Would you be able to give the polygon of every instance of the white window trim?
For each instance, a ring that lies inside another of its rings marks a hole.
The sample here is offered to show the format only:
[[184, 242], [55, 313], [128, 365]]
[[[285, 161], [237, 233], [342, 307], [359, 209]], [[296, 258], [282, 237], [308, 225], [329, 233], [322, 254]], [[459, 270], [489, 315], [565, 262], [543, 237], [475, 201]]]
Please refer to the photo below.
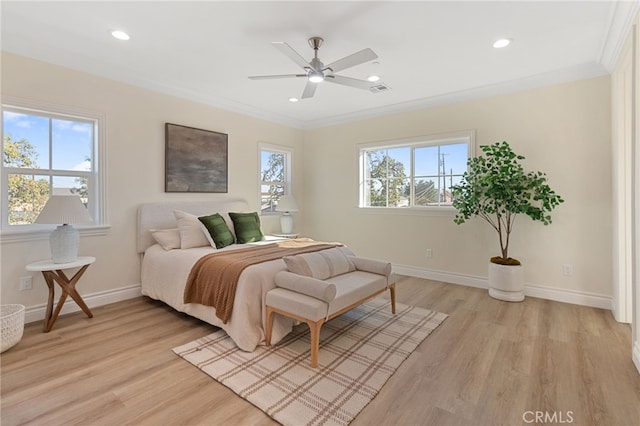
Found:
[[[263, 150], [277, 152], [285, 154], [286, 159], [285, 170], [285, 195], [293, 195], [293, 175], [292, 171], [294, 160], [294, 148], [287, 146], [274, 144], [266, 142], [258, 142], [258, 154], [257, 152], [258, 159], [257, 163], [258, 173], [258, 187], [257, 192], [258, 206], [261, 206], [262, 196], [261, 188], [262, 184], [261, 154]], [[279, 215], [282, 213], [274, 212], [261, 212], [261, 215], [270, 216], [275, 215]]]
[[390, 140], [378, 141], [361, 143], [356, 145], [356, 154], [358, 174], [356, 186], [357, 190], [355, 206], [359, 212], [368, 214], [419, 215], [454, 217], [457, 211], [453, 206], [446, 205], [442, 206], [426, 206], [392, 207], [368, 206], [364, 206], [364, 197], [363, 186], [365, 182], [364, 169], [363, 165], [364, 159], [364, 154], [363, 150], [418, 146], [427, 144], [431, 144], [435, 145], [458, 141], [461, 139], [468, 139], [468, 158], [475, 156], [476, 141], [475, 134], [475, 130], [464, 130], [460, 131], [442, 133]]
[[[3, 96], [2, 107], [11, 107], [38, 112], [46, 112], [62, 116], [77, 117], [95, 120], [98, 124], [94, 142], [97, 146], [93, 146], [93, 151], [96, 156], [94, 164], [98, 171], [94, 185], [98, 189], [98, 204], [95, 210], [97, 214], [95, 225], [77, 226], [81, 236], [105, 235], [111, 227], [108, 223], [107, 192], [107, 176], [106, 147], [105, 138], [107, 121], [104, 113], [82, 108], [77, 108], [9, 96]], [[27, 241], [31, 241], [48, 239], [51, 231], [55, 229], [55, 225], [44, 225], [32, 224], [6, 228], [5, 224], [7, 220], [5, 211], [2, 211], [2, 222], [0, 228], [0, 244]], [[0, 182], [0, 195], [4, 201], [8, 195], [4, 182]], [[0, 180], [5, 176], [2, 172]]]

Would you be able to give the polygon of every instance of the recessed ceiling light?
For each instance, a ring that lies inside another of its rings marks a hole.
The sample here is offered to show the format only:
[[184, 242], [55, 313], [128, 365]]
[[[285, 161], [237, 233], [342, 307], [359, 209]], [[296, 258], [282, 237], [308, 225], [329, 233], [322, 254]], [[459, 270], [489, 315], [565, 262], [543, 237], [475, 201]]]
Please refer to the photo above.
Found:
[[111, 33], [114, 38], [125, 41], [130, 39], [130, 37], [126, 32], [119, 30], [115, 30]]
[[496, 48], [503, 48], [507, 46], [511, 43], [511, 39], [503, 38], [504, 39], [500, 39], [494, 42], [493, 47]]
[[299, 101], [299, 99], [295, 97], [291, 97], [288, 99], [289, 101], [294, 103]]
[[367, 77], [367, 80], [370, 82], [375, 82], [380, 80], [380, 77], [376, 75], [371, 75]]

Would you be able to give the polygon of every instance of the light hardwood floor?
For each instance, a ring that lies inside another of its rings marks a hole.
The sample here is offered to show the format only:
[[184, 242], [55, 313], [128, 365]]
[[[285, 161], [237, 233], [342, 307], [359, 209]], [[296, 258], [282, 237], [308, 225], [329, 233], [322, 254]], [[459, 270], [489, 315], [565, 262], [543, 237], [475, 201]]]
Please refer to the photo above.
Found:
[[[506, 303], [489, 298], [484, 290], [401, 276], [397, 286], [398, 301], [447, 313], [451, 316], [420, 345], [391, 378], [378, 395], [360, 414], [351, 425], [476, 425], [559, 424], [623, 426], [640, 425], [640, 378], [631, 360], [630, 326], [616, 323], [609, 311], [530, 298], [521, 303]], [[269, 425], [275, 423], [261, 411], [174, 354], [170, 349], [212, 332], [213, 327], [176, 312], [161, 303], [144, 297], [92, 309], [95, 318], [89, 319], [81, 312], [60, 317], [51, 333], [41, 333], [42, 323], [27, 324], [22, 342], [1, 356], [1, 426], [24, 424], [52, 425]], [[536, 411], [541, 421], [535, 422]]]

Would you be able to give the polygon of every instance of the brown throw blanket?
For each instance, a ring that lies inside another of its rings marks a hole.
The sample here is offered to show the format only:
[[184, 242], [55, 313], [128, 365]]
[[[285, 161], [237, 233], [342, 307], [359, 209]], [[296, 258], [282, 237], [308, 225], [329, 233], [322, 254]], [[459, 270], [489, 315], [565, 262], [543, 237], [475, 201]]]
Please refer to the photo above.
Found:
[[184, 303], [196, 303], [214, 307], [216, 311], [216, 316], [226, 324], [231, 316], [237, 286], [240, 275], [245, 268], [252, 265], [278, 259], [286, 256], [317, 251], [335, 247], [341, 244], [316, 242], [308, 239], [298, 239], [278, 242], [271, 244], [209, 254], [199, 259], [191, 269], [186, 285], [184, 295]]

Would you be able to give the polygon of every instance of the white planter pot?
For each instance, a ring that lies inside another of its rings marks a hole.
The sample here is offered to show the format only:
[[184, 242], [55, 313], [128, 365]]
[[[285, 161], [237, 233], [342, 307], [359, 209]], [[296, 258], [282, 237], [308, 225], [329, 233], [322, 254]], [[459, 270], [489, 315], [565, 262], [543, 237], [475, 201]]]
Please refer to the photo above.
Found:
[[489, 262], [488, 285], [489, 283], [489, 295], [496, 299], [512, 302], [518, 302], [523, 301], [525, 297], [524, 290], [524, 272], [521, 265], [514, 266], [510, 265], [501, 265]]

